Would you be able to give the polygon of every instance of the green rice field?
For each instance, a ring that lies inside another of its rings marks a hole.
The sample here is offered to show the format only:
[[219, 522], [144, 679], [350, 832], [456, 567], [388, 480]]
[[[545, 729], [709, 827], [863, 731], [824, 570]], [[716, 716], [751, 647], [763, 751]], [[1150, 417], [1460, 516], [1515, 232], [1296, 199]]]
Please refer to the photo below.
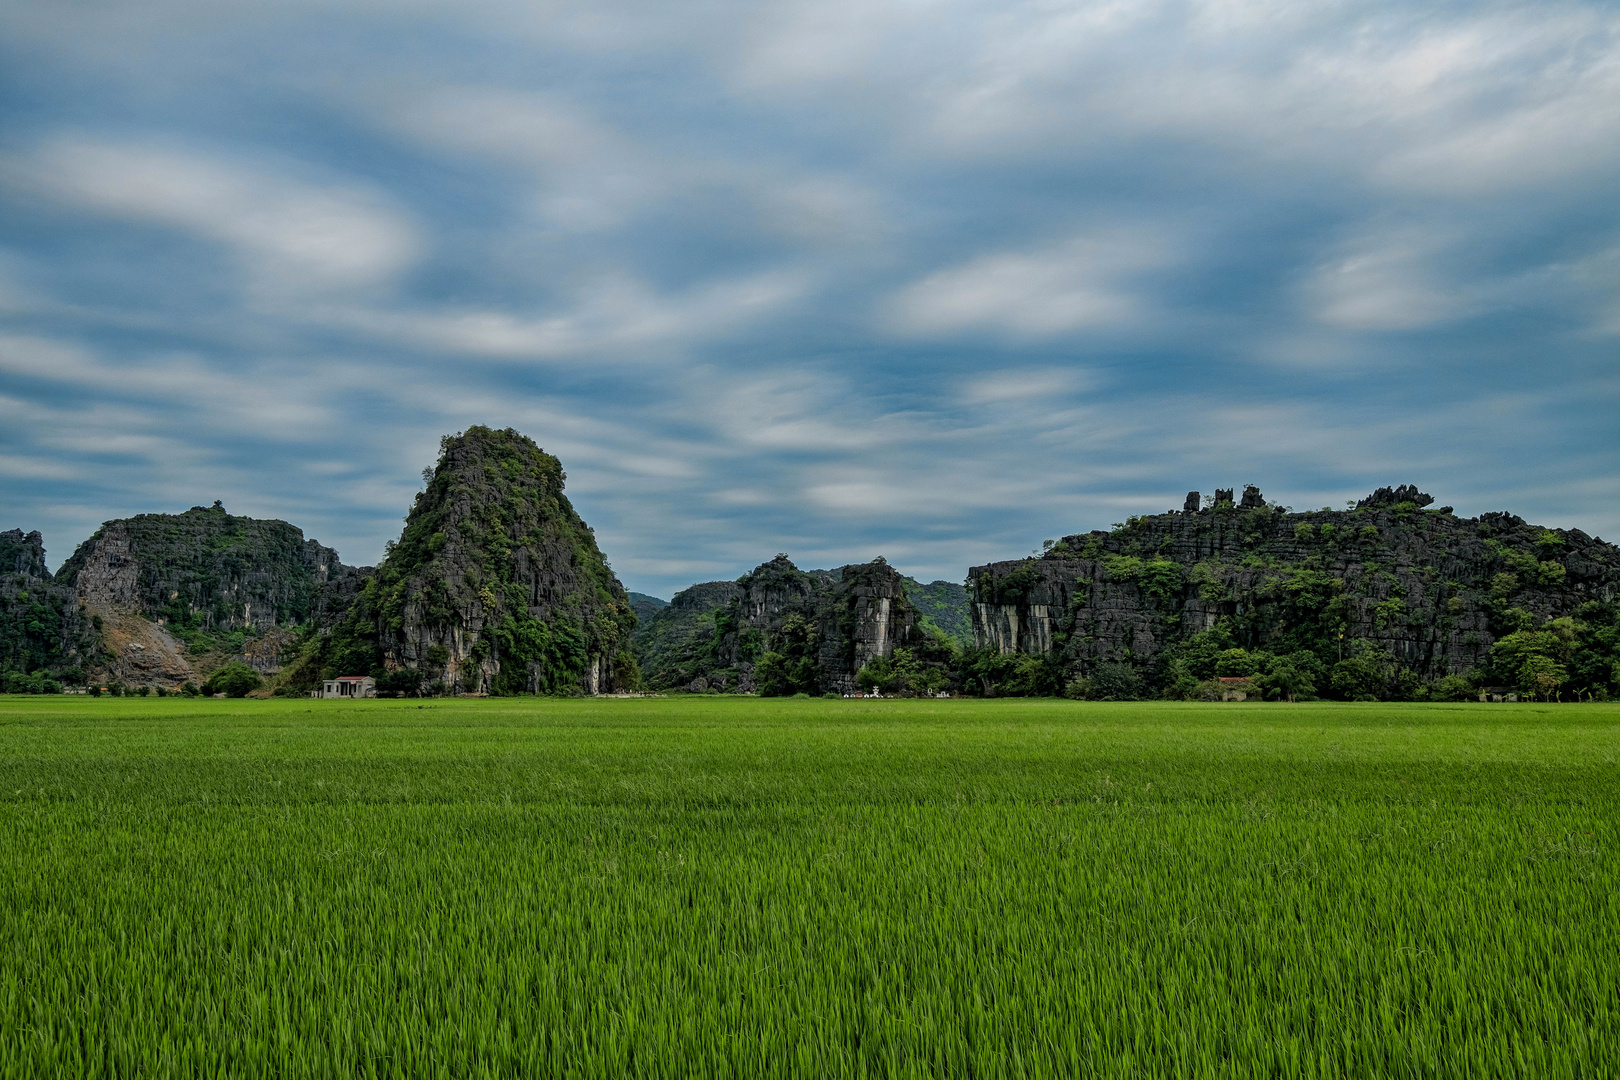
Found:
[[697, 697], [617, 700], [259, 701], [0, 697], [0, 1077], [913, 1077], [1454, 1077], [1620, 1075], [1620, 707], [1605, 705], [1242, 704], [803, 700]]

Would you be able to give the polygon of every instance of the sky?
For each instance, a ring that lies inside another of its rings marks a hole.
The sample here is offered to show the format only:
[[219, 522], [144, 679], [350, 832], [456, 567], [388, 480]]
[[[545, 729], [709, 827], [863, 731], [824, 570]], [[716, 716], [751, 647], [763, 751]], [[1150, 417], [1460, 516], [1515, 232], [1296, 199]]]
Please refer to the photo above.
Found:
[[106, 519], [221, 502], [233, 513], [287, 519], [358, 565], [380, 560], [446, 434], [477, 424], [517, 428], [564, 462], [569, 494], [627, 587], [665, 597], [693, 582], [734, 577], [782, 551], [807, 568], [885, 557], [920, 579], [962, 580], [969, 565], [1030, 554], [1044, 540], [1178, 507], [1188, 491], [1257, 484], [1272, 503], [1337, 507], [1382, 485], [1415, 483], [1464, 515], [1507, 509], [1538, 522], [1620, 539], [1620, 7], [1613, 3], [1488, 3], [817, 0], [725, 2], [44, 0], [0, 5], [0, 528], [42, 529], [53, 567]]

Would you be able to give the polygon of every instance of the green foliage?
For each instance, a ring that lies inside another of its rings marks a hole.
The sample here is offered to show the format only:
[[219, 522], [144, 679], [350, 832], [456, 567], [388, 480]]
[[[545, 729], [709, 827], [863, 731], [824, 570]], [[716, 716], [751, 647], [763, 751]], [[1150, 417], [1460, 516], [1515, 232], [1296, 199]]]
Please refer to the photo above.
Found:
[[1313, 653], [1305, 651], [1291, 656], [1273, 658], [1263, 671], [1257, 673], [1253, 681], [1256, 688], [1267, 700], [1293, 702], [1300, 699], [1309, 699], [1317, 693], [1316, 680], [1320, 665]]
[[642, 676], [636, 656], [626, 648], [613, 656], [613, 670], [612, 685], [622, 691], [630, 692], [640, 690], [642, 685]]
[[505, 610], [490, 635], [496, 645], [495, 657], [501, 663], [491, 691], [498, 694], [540, 693], [545, 694], [578, 692], [580, 676], [589, 662], [586, 637], [580, 628], [562, 620], [549, 624], [524, 612]]
[[1374, 609], [1374, 626], [1381, 630], [1390, 628], [1403, 622], [1408, 614], [1408, 610], [1404, 600], [1399, 597], [1392, 597], [1379, 603]]
[[[960, 647], [971, 647], [973, 639], [968, 592], [961, 584], [939, 580], [924, 584], [908, 577], [901, 580], [907, 597], [918, 613], [920, 622], [926, 627], [936, 628]], [[1048, 550], [1049, 556], [1058, 557], [1058, 546]]]
[[1060, 667], [1061, 658], [1054, 653], [1041, 657], [1009, 653], [1004, 655], [992, 647], [983, 647], [963, 651], [959, 663], [960, 676], [965, 690], [983, 697], [999, 697], [1055, 696], [1060, 693], [1065, 681]]
[[1315, 540], [1317, 536], [1317, 528], [1312, 522], [1298, 522], [1294, 528], [1294, 535], [1297, 541], [1310, 542]]
[[261, 688], [263, 684], [262, 678], [256, 670], [244, 664], [231, 662], [214, 672], [200, 689], [204, 695], [224, 694], [227, 698], [243, 698], [248, 694]]
[[1087, 679], [1086, 695], [1089, 700], [1104, 701], [1133, 701], [1141, 697], [1142, 683], [1133, 666], [1129, 663], [1104, 661], [1095, 665]]
[[1035, 566], [1025, 563], [1000, 578], [993, 578], [987, 574], [981, 575], [975, 584], [974, 599], [977, 603], [1012, 604], [1024, 602], [1030, 587], [1040, 580], [1040, 572]]
[[771, 649], [763, 654], [755, 665], [754, 678], [758, 692], [765, 697], [790, 696], [797, 693], [818, 694], [822, 692], [818, 659], [820, 636], [813, 625], [801, 615], [789, 614], [770, 642]]
[[29, 673], [13, 670], [0, 670], [0, 693], [11, 694], [58, 694], [62, 692], [63, 687], [61, 682], [40, 671]]
[[1221, 651], [1215, 658], [1214, 673], [1215, 677], [1249, 677], [1258, 673], [1260, 666], [1256, 658], [1240, 647]]

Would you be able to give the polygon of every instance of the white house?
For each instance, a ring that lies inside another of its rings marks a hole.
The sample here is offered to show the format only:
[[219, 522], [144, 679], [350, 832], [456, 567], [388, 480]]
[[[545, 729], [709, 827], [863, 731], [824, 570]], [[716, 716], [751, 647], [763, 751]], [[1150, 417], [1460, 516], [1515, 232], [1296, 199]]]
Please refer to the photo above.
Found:
[[327, 698], [375, 698], [375, 679], [369, 676], [347, 676], [324, 681], [322, 691], [312, 692], [312, 697]]

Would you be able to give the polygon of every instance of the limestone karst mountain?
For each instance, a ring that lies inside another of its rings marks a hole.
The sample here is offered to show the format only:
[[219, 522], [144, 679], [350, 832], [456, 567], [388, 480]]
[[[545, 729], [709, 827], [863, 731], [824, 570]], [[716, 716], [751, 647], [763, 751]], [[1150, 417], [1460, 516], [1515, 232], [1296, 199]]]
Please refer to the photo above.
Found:
[[636, 685], [635, 662], [625, 647], [636, 620], [628, 596], [601, 553], [592, 532], [563, 493], [565, 476], [559, 461], [518, 432], [478, 426], [441, 441], [441, 457], [411, 509], [402, 534], [365, 585], [339, 629], [319, 642], [301, 677], [378, 670], [385, 689], [458, 693], [599, 693]]
[[232, 659], [273, 675], [296, 647], [296, 628], [324, 619], [352, 588], [359, 572], [338, 562], [337, 554], [285, 522], [232, 516], [217, 503], [211, 508], [195, 507], [183, 514], [145, 514], [104, 523], [52, 576], [46, 572], [41, 534], [0, 533], [0, 577], [8, 580], [0, 610], [0, 638], [15, 641], [43, 636], [58, 642], [47, 650], [36, 641], [23, 651], [0, 646], [0, 669], [57, 671], [70, 682], [90, 680], [175, 688]]
[[40, 533], [0, 532], [0, 687], [34, 689], [87, 679], [174, 688], [233, 660], [256, 667], [280, 693], [299, 693], [336, 674], [372, 674], [386, 693], [596, 693], [637, 686], [719, 692], [836, 693], [876, 683], [900, 693], [953, 688], [978, 693], [1185, 696], [1232, 671], [1268, 679], [1267, 695], [1314, 682], [1314, 693], [1340, 697], [1398, 698], [1473, 694], [1486, 682], [1542, 695], [1620, 695], [1620, 550], [1575, 529], [1546, 529], [1504, 512], [1464, 520], [1412, 487], [1382, 488], [1350, 509], [1300, 512], [1267, 504], [1257, 488], [1189, 494], [1184, 509], [1050, 542], [1042, 555], [972, 568], [969, 590], [950, 582], [917, 583], [880, 560], [828, 570], [801, 570], [781, 555], [737, 579], [696, 585], [664, 601], [623, 591], [586, 525], [564, 494], [562, 465], [520, 433], [477, 427], [443, 440], [442, 453], [381, 568], [352, 568], [289, 523], [230, 516], [221, 506], [108, 521], [51, 577]]
[[296, 628], [327, 616], [335, 598], [351, 591], [360, 571], [342, 564], [336, 551], [309, 538], [288, 522], [231, 515], [217, 502], [211, 507], [196, 506], [181, 514], [147, 514], [105, 522], [60, 568], [56, 576], [102, 624], [107, 656], [101, 675], [130, 684], [174, 687], [201, 680], [209, 669], [230, 660], [246, 663], [266, 675], [275, 675], [297, 647]]
[[921, 626], [918, 609], [909, 598], [906, 579], [881, 559], [831, 570], [799, 570], [786, 555], [779, 555], [734, 582], [709, 582], [683, 590], [636, 632], [637, 650], [648, 686], [726, 692], [781, 690], [842, 693], [855, 689], [857, 674], [872, 661], [891, 658], [898, 647], [948, 652], [948, 647]]
[[1091, 673], [1104, 664], [1134, 668], [1144, 691], [1164, 691], [1177, 649], [1201, 632], [1220, 628], [1237, 648], [1313, 653], [1326, 667], [1362, 650], [1383, 665], [1391, 680], [1417, 684], [1487, 667], [1499, 639], [1581, 613], [1611, 623], [1620, 580], [1620, 550], [1580, 531], [1542, 528], [1503, 512], [1465, 520], [1410, 486], [1381, 489], [1349, 510], [1292, 511], [1267, 504], [1252, 486], [1238, 502], [1225, 490], [1207, 506], [1192, 492], [1183, 511], [1133, 518], [1113, 530], [1066, 536], [1038, 557], [973, 567], [973, 627], [977, 642], [999, 652], [1040, 657], [1052, 668], [1050, 685]]

